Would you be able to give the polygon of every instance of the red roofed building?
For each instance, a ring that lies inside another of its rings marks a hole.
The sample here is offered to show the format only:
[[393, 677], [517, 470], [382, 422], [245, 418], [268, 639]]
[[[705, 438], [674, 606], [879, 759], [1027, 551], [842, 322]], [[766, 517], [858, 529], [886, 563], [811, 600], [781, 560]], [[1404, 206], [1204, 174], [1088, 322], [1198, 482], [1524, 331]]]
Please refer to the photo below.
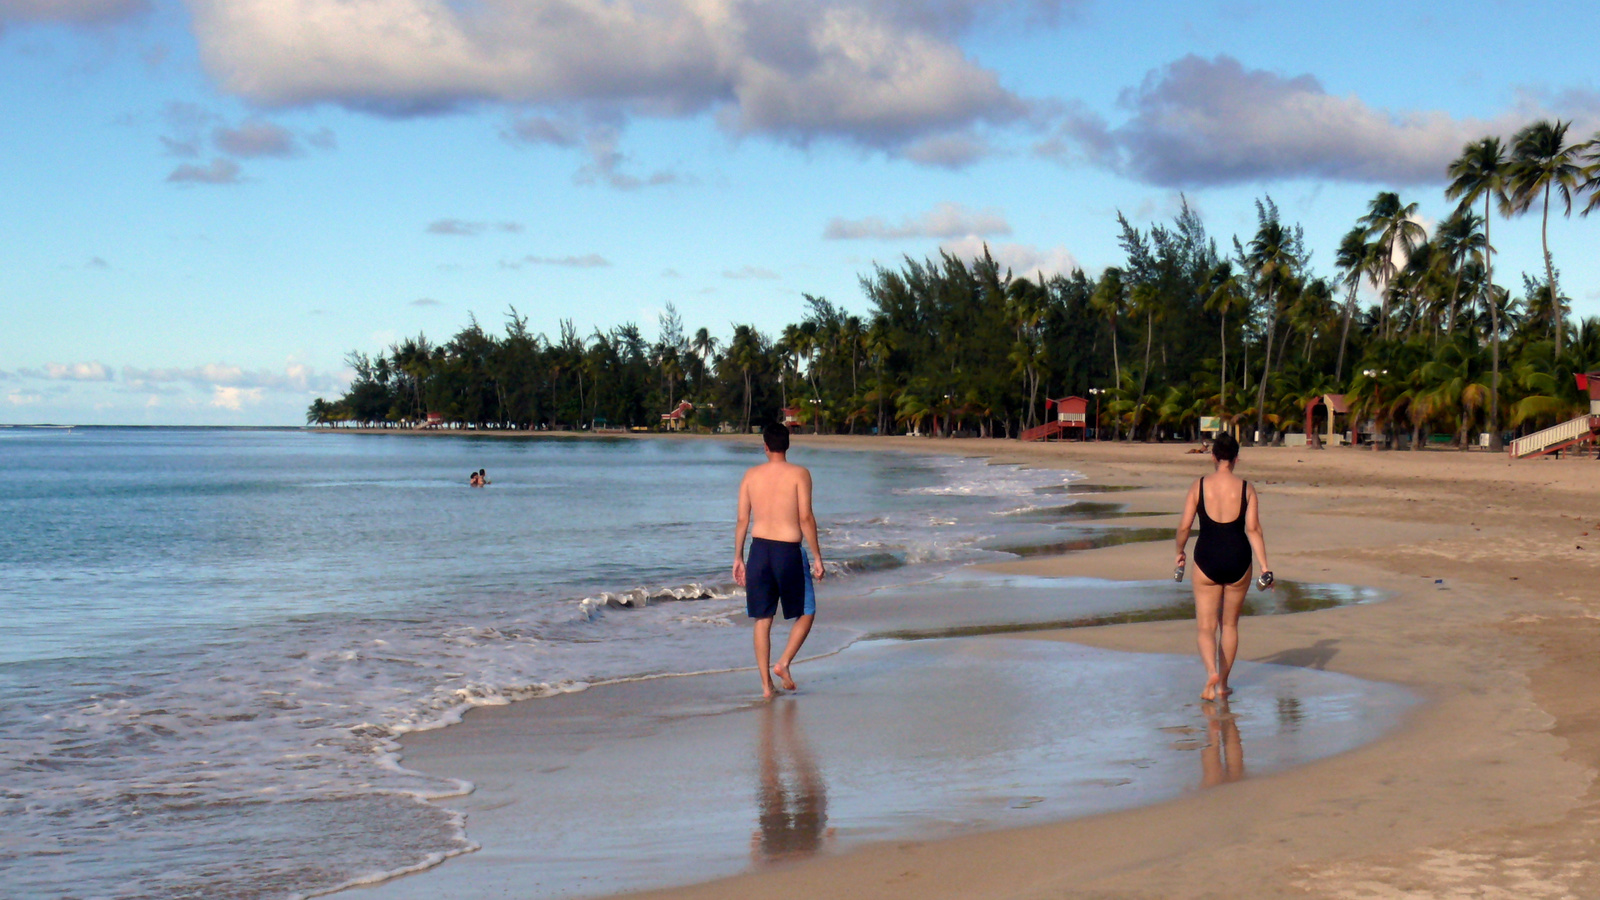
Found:
[[677, 431], [682, 430], [688, 426], [690, 417], [696, 409], [693, 404], [686, 400], [680, 402], [676, 409], [669, 413], [661, 414], [662, 425], [669, 431]]

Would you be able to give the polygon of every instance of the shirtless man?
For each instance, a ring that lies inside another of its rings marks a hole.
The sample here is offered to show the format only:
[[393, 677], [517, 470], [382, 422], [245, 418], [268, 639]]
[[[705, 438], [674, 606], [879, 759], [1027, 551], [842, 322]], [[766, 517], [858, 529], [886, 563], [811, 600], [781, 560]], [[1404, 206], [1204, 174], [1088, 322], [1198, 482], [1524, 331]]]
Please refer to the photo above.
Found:
[[[768, 424], [763, 432], [767, 461], [746, 471], [739, 490], [733, 577], [737, 584], [746, 587], [748, 615], [755, 620], [754, 637], [755, 655], [765, 698], [774, 697], [773, 676], [777, 677], [786, 691], [797, 688], [788, 670], [808, 635], [814, 620], [814, 600], [808, 603], [808, 576], [823, 579], [824, 569], [811, 502], [812, 484], [809, 470], [786, 461], [790, 433], [783, 424]], [[791, 630], [786, 647], [778, 662], [769, 666], [772, 622], [780, 605], [786, 619], [798, 619]], [[810, 548], [810, 573], [806, 572], [801, 539]], [[748, 530], [752, 538], [748, 566], [743, 551]], [[756, 522], [750, 529], [752, 513]]]

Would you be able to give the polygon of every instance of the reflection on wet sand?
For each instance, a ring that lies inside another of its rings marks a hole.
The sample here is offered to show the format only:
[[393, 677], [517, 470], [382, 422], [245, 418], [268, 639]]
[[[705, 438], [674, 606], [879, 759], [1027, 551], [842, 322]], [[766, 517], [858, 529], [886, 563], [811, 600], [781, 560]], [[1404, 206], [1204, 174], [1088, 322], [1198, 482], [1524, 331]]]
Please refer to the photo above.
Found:
[[779, 700], [765, 705], [761, 711], [762, 721], [759, 748], [760, 775], [756, 800], [758, 828], [751, 836], [752, 857], [758, 864], [815, 855], [832, 836], [832, 829], [827, 828], [827, 796], [825, 780], [815, 763], [798, 724], [798, 703], [792, 700]]
[[1235, 715], [1229, 709], [1227, 701], [1202, 703], [1202, 709], [1207, 721], [1207, 743], [1201, 753], [1202, 780], [1201, 787], [1207, 788], [1238, 781], [1244, 777], [1245, 769], [1242, 742]]

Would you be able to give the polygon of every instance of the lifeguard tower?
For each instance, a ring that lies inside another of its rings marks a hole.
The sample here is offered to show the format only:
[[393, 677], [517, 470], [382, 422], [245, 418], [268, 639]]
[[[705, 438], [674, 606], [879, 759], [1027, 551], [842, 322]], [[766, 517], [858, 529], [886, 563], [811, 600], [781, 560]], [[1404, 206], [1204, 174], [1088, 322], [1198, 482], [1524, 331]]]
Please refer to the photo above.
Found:
[[1088, 401], [1084, 397], [1071, 396], [1064, 398], [1046, 400], [1046, 409], [1056, 411], [1056, 418], [1020, 434], [1020, 440], [1027, 441], [1053, 440], [1074, 429], [1078, 432], [1078, 440], [1085, 440], [1086, 434]]
[[1507, 449], [1513, 459], [1530, 458], [1554, 453], [1583, 444], [1600, 444], [1600, 373], [1580, 373], [1575, 375], [1579, 390], [1587, 393], [1589, 400], [1589, 411], [1565, 422], [1512, 441]]

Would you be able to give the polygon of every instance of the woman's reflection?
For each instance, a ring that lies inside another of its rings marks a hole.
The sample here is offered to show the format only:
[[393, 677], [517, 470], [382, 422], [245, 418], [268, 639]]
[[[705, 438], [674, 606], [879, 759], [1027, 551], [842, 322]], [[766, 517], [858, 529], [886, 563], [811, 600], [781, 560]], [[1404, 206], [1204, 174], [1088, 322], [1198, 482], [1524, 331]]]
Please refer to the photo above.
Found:
[[1237, 781], [1244, 777], [1244, 759], [1240, 735], [1235, 716], [1229, 711], [1227, 700], [1214, 703], [1208, 702], [1200, 704], [1207, 721], [1208, 742], [1201, 752], [1202, 772], [1202, 787], [1207, 788]]
[[827, 827], [826, 785], [811, 756], [797, 723], [798, 703], [780, 700], [765, 705], [759, 714], [763, 717], [760, 744], [760, 779], [756, 798], [759, 828], [752, 836], [752, 856], [758, 862], [768, 862], [814, 855], [832, 834]]

